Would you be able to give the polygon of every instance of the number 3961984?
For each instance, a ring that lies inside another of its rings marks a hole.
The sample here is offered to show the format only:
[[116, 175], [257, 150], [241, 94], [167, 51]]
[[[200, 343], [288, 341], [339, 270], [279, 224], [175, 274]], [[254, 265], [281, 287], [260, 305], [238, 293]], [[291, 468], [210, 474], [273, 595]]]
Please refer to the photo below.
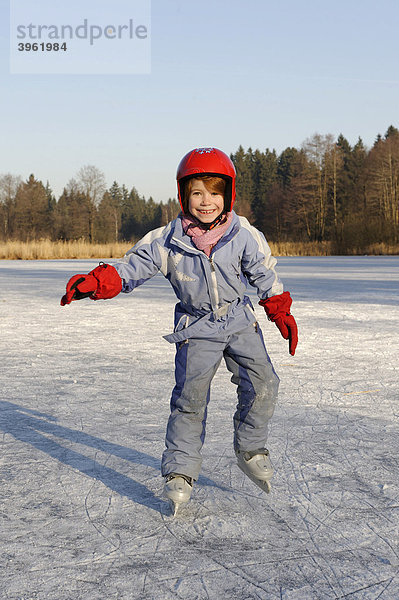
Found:
[[28, 43], [18, 43], [18, 51], [35, 51], [33, 52], [42, 51], [67, 51], [67, 46], [65, 42], [61, 44], [57, 43], [49, 43], [51, 42], [43, 43], [45, 42], [39, 43], [32, 43], [26, 42]]

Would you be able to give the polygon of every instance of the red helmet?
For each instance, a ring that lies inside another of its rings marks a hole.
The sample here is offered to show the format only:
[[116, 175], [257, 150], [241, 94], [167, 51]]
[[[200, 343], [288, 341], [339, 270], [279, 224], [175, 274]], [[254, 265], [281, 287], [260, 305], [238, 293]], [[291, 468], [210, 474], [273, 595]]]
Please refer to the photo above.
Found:
[[215, 176], [219, 176], [226, 180], [225, 203], [225, 211], [231, 212], [235, 199], [235, 187], [236, 173], [234, 165], [228, 156], [222, 151], [216, 148], [208, 147], [210, 148], [196, 148], [187, 153], [182, 159], [179, 164], [176, 175], [178, 191], [178, 197], [183, 213], [185, 210], [183, 206], [184, 190], [184, 186], [187, 180], [198, 174]]

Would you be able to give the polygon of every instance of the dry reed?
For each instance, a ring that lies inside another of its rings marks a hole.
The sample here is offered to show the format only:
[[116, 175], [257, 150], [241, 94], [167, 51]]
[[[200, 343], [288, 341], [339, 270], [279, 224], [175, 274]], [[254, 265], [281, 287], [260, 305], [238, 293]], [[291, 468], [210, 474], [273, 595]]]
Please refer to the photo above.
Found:
[[[67, 241], [61, 241], [39, 240], [37, 241], [24, 242], [14, 241], [0, 242], [0, 259], [38, 260], [45, 259], [80, 259], [103, 258], [121, 258], [134, 242], [99, 244], [91, 244], [85, 240]], [[331, 242], [274, 242], [270, 243], [273, 256], [328, 256], [336, 253]], [[399, 255], [399, 245], [380, 244], [372, 244], [365, 248], [351, 248], [349, 254], [358, 255]]]
[[19, 259], [23, 260], [60, 259], [118, 258], [123, 256], [126, 252], [133, 244], [129, 242], [125, 243], [93, 244], [83, 240], [63, 241], [38, 240], [36, 241], [24, 242], [14, 241], [0, 242], [0, 259]]
[[273, 256], [327, 256], [332, 254], [332, 246], [331, 242], [271, 242], [270, 245]]

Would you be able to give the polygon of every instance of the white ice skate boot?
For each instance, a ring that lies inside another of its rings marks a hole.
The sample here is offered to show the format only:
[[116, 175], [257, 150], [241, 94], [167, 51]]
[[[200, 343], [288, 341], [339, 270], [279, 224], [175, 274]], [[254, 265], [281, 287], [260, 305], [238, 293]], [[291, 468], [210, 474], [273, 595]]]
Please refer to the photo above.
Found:
[[273, 468], [269, 457], [269, 453], [267, 449], [258, 449], [258, 450], [243, 452], [237, 452], [237, 463], [240, 469], [260, 488], [267, 493], [269, 493], [271, 489], [270, 480], [273, 475]]
[[190, 499], [193, 485], [193, 480], [188, 476], [176, 473], [168, 474], [165, 479], [164, 494], [169, 501], [173, 516], [176, 516], [180, 505], [187, 503]]

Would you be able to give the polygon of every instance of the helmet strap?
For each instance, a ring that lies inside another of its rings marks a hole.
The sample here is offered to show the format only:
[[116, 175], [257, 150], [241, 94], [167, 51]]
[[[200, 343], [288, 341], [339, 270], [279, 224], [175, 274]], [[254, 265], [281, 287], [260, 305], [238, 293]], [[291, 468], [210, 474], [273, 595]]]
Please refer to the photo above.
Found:
[[224, 211], [210, 223], [205, 223], [201, 222], [198, 218], [194, 217], [190, 212], [184, 213], [182, 214], [186, 214], [194, 219], [194, 223], [196, 224], [203, 229], [207, 231], [209, 231], [213, 229], [217, 226], [223, 221], [226, 216], [226, 212]]
[[216, 227], [217, 226], [223, 221], [225, 216], [225, 212], [222, 212], [212, 223], [206, 224], [202, 223], [202, 225], [205, 229], [209, 231]]

